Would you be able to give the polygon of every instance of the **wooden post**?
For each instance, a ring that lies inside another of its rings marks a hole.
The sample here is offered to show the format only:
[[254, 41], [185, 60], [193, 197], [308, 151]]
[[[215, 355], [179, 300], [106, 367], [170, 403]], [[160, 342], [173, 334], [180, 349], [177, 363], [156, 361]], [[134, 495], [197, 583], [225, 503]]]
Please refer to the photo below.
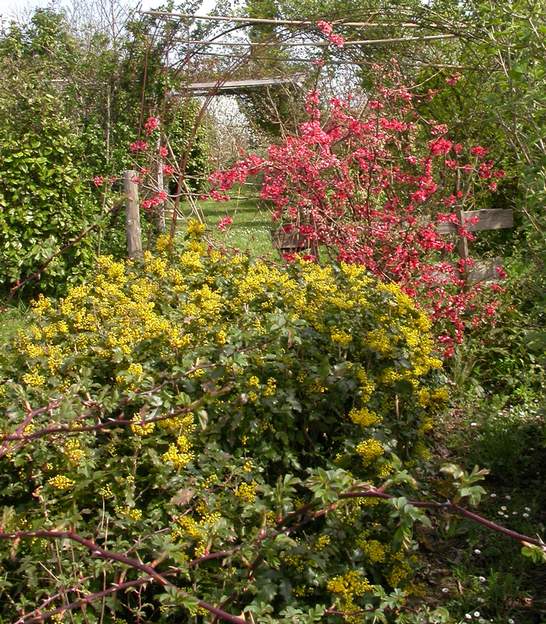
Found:
[[[157, 214], [156, 223], [158, 231], [162, 234], [166, 232], [166, 218], [165, 203], [161, 203], [157, 208]], [[157, 182], [158, 192], [165, 191], [164, 186], [163, 163], [162, 159], [158, 155], [157, 167]], [[157, 152], [158, 154], [161, 147], [161, 134], [157, 140]]]
[[133, 170], [127, 170], [124, 174], [124, 191], [126, 198], [126, 232], [128, 257], [132, 259], [142, 257], [142, 247], [139, 206], [138, 185], [134, 180], [138, 173]]
[[[469, 256], [468, 239], [465, 237], [460, 235], [458, 236], [457, 247], [458, 253], [460, 257], [464, 262], [462, 276], [466, 284], [468, 277], [468, 268], [465, 262], [468, 260]], [[462, 210], [457, 210], [457, 215], [461, 227], [465, 228], [465, 212]]]

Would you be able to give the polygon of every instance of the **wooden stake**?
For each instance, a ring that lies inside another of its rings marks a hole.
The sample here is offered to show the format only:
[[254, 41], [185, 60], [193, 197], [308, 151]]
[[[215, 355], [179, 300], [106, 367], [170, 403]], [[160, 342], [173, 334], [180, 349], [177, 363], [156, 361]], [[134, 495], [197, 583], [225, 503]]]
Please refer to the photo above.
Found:
[[132, 259], [138, 258], [142, 258], [142, 245], [139, 208], [138, 185], [134, 180], [137, 176], [137, 172], [133, 170], [127, 170], [124, 174], [124, 191], [126, 198], [126, 232], [128, 257]]

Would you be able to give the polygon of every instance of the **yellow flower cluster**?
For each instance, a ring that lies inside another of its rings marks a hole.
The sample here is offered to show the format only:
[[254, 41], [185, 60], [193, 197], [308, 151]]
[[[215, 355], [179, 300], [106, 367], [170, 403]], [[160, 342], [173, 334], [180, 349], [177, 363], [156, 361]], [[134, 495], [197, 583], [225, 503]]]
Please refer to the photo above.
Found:
[[143, 515], [140, 509], [128, 506], [115, 506], [114, 509], [115, 513], [120, 517], [133, 521], [137, 521], [141, 520]]
[[268, 397], [272, 396], [276, 393], [277, 383], [276, 379], [272, 378], [268, 378], [267, 381], [265, 388], [263, 390], [263, 396]]
[[338, 329], [331, 331], [331, 340], [336, 343], [343, 347], [347, 347], [352, 341], [352, 336], [346, 332]]
[[330, 536], [326, 535], [320, 535], [315, 544], [315, 550], [320, 552], [321, 551], [325, 549], [331, 542], [331, 540]]
[[366, 334], [365, 341], [368, 347], [383, 355], [387, 355], [391, 353], [393, 348], [392, 341], [387, 334], [384, 329], [374, 329]]
[[371, 411], [364, 407], [359, 409], [355, 408], [351, 409], [349, 413], [349, 417], [352, 422], [363, 427], [370, 427], [377, 424], [381, 422], [382, 419], [375, 412]]
[[447, 387], [443, 387], [435, 390], [431, 390], [427, 388], [423, 388], [418, 391], [417, 396], [419, 404], [424, 407], [427, 407], [431, 405], [444, 403], [449, 399], [449, 393]]
[[235, 490], [235, 496], [241, 500], [247, 503], [253, 503], [256, 498], [257, 483], [253, 481], [249, 483], [244, 482], [238, 485]]
[[139, 436], [144, 437], [150, 435], [154, 431], [155, 427], [155, 422], [147, 422], [141, 418], [138, 414], [135, 414], [130, 422], [132, 422], [131, 427], [132, 432]]
[[184, 469], [194, 458], [194, 454], [192, 451], [192, 445], [186, 434], [180, 434], [177, 439], [176, 444], [170, 444], [168, 449], [162, 456], [163, 460], [170, 463], [177, 469]]
[[373, 438], [368, 439], [363, 441], [358, 444], [355, 449], [362, 459], [363, 463], [367, 465], [373, 462], [377, 459], [384, 454], [384, 449], [381, 443], [377, 440]]
[[363, 539], [361, 540], [357, 540], [357, 545], [363, 552], [369, 560], [373, 563], [381, 563], [385, 561], [386, 557], [386, 550], [385, 546], [378, 541], [374, 539], [370, 540]]
[[25, 373], [22, 377], [23, 382], [27, 385], [31, 387], [42, 387], [45, 383], [45, 377], [38, 372], [37, 369], [33, 369], [30, 373]]
[[75, 465], [79, 464], [85, 456], [85, 451], [81, 447], [80, 439], [74, 438], [69, 438], [64, 444], [63, 453], [67, 459], [70, 464]]
[[357, 570], [350, 570], [343, 575], [331, 578], [327, 583], [327, 590], [333, 593], [337, 594], [345, 600], [352, 602], [355, 597], [359, 597], [369, 592], [373, 591], [373, 587], [365, 576]]
[[64, 475], [57, 475], [48, 479], [47, 484], [56, 489], [62, 491], [72, 488], [75, 484], [75, 481], [69, 478]]
[[189, 219], [187, 223], [187, 227], [186, 228], [189, 235], [197, 238], [201, 237], [204, 233], [206, 229], [205, 224], [195, 219]]
[[375, 384], [369, 377], [366, 371], [361, 367], [357, 372], [357, 378], [360, 383], [360, 389], [361, 401], [365, 402], [369, 401], [375, 389]]

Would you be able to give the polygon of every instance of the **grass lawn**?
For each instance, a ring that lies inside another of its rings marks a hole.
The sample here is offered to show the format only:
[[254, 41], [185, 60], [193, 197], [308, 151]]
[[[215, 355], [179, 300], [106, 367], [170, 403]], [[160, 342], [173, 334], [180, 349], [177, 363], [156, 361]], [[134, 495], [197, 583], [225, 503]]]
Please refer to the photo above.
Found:
[[[254, 256], [278, 256], [272, 246], [271, 235], [272, 222], [269, 212], [265, 209], [260, 209], [256, 200], [234, 198], [227, 202], [205, 201], [199, 201], [198, 206], [202, 212], [207, 226], [212, 233], [215, 239], [224, 244], [248, 252]], [[233, 220], [232, 224], [224, 233], [216, 228], [218, 223], [224, 216], [230, 216]], [[184, 214], [190, 216], [192, 211], [187, 203], [183, 205]]]
[[15, 335], [19, 329], [24, 329], [26, 322], [26, 307], [16, 305], [4, 306], [3, 302], [0, 299], [0, 361], [5, 350], [5, 347]]

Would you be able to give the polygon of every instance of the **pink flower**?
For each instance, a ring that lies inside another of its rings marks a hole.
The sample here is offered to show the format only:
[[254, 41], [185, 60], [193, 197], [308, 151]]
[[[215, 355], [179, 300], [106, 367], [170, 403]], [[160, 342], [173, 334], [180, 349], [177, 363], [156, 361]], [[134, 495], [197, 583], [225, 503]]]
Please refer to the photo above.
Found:
[[172, 165], [166, 164], [163, 167], [163, 174], [167, 176], [171, 176], [172, 175], [174, 171], [174, 167]]
[[151, 135], [159, 126], [160, 122], [159, 118], [152, 116], [150, 116], [146, 121], [144, 125], [145, 130], [147, 135]]
[[337, 34], [331, 34], [328, 38], [330, 42], [339, 48], [343, 48], [345, 43], [344, 39], [341, 35]]
[[166, 158], [168, 155], [168, 148], [165, 146], [160, 146], [159, 151], [159, 156], [162, 158]]
[[104, 184], [104, 177], [102, 176], [95, 176], [93, 179], [93, 183], [96, 188], [98, 188]]
[[217, 227], [220, 231], [225, 232], [228, 227], [232, 225], [233, 221], [233, 217], [227, 215], [221, 219], [220, 220], [217, 225]]
[[447, 154], [451, 149], [454, 144], [450, 141], [442, 137], [434, 140], [429, 143], [429, 148], [432, 155], [438, 155]]
[[450, 76], [446, 78], [446, 83], [451, 86], [453, 86], [457, 84], [461, 77], [461, 75], [457, 73], [455, 73]]
[[507, 276], [507, 274], [505, 270], [502, 266], [499, 266], [495, 267], [495, 272], [496, 272], [499, 279], [505, 279]]
[[485, 148], [481, 146], [475, 146], [470, 149], [470, 153], [475, 156], [479, 158], [483, 158], [488, 152], [487, 148]]
[[333, 27], [331, 23], [321, 20], [316, 23], [317, 28], [326, 36], [330, 35], [333, 31]]
[[142, 152], [147, 150], [148, 146], [147, 142], [142, 140], [138, 140], [130, 144], [130, 150], [133, 154], [134, 153]]

